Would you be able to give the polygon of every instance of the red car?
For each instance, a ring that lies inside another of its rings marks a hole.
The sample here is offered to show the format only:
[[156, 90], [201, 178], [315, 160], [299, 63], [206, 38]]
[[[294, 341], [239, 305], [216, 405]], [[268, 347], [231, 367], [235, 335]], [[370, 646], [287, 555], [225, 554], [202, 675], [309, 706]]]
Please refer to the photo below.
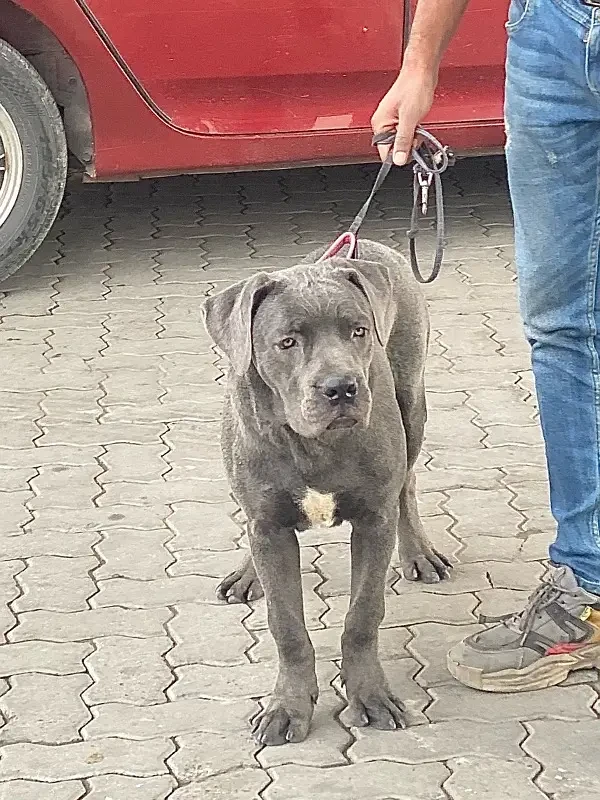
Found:
[[[399, 68], [405, 29], [404, 0], [279, 0], [267, 3], [262, 0], [74, 0], [0, 0], [0, 279], [16, 271], [42, 242], [60, 206], [67, 169], [67, 150], [82, 163], [86, 180], [94, 181], [196, 172], [359, 162], [375, 158], [370, 145], [369, 117]], [[502, 106], [506, 0], [473, 0], [445, 59], [436, 104], [426, 124], [458, 153], [496, 152], [503, 144]]]

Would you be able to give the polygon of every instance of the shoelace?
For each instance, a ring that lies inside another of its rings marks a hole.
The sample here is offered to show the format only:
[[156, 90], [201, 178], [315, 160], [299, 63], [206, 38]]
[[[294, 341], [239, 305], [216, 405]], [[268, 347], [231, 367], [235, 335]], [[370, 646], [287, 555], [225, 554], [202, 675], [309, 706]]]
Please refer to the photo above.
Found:
[[577, 596], [578, 590], [569, 590], [563, 587], [558, 587], [556, 583], [556, 575], [549, 578], [542, 578], [541, 582], [528, 599], [526, 607], [521, 612], [505, 614], [496, 617], [483, 615], [479, 615], [479, 623], [487, 624], [501, 623], [518, 633], [526, 634], [532, 630], [533, 624], [539, 612], [549, 605], [562, 595]]

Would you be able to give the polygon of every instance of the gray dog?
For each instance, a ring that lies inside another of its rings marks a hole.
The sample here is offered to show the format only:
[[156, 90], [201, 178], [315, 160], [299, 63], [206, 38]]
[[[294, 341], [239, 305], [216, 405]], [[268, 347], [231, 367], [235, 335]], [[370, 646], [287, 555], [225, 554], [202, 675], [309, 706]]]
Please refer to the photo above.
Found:
[[332, 258], [317, 264], [322, 251], [312, 254], [301, 265], [268, 274], [260, 272], [208, 299], [204, 307], [206, 330], [231, 363], [223, 415], [222, 450], [232, 491], [247, 517], [251, 557], [221, 583], [217, 594], [230, 602], [243, 602], [266, 594], [269, 626], [279, 653], [279, 674], [270, 704], [253, 725], [256, 741], [268, 745], [302, 741], [307, 735], [318, 694], [314, 650], [305, 627], [297, 530], [351, 521], [351, 598], [342, 638], [342, 678], [347, 691], [349, 724], [390, 730], [403, 726], [403, 705], [390, 691], [378, 657], [378, 628], [383, 618], [386, 576], [396, 540], [405, 577], [434, 583], [447, 575], [450, 564], [428, 541], [416, 507], [414, 466], [422, 444], [426, 414], [424, 372], [428, 335], [428, 318], [424, 299], [405, 259], [386, 246], [361, 239], [358, 259]]

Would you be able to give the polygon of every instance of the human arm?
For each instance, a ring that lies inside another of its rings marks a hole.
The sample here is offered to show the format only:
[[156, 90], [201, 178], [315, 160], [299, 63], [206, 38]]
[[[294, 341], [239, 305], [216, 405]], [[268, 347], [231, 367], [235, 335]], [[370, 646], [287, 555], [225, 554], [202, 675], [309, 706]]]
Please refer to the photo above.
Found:
[[[394, 149], [394, 162], [398, 165], [404, 164], [408, 159], [417, 126], [430, 110], [437, 82], [440, 62], [467, 6], [468, 0], [418, 0], [417, 6], [401, 70], [395, 82], [380, 102], [371, 120], [374, 133], [396, 130]], [[387, 156], [390, 147], [379, 145], [382, 158]]]

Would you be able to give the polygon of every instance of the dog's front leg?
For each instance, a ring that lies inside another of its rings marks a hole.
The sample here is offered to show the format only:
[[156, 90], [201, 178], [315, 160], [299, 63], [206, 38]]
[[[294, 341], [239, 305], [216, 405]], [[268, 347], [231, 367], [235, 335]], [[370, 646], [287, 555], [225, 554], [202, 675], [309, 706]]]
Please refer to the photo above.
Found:
[[273, 695], [267, 707], [255, 721], [253, 733], [257, 742], [264, 745], [275, 745], [304, 740], [308, 732], [318, 694], [314, 650], [305, 625], [298, 540], [294, 530], [277, 528], [273, 523], [253, 521], [248, 524], [250, 545], [255, 568], [266, 597], [269, 628], [274, 638], [279, 656], [279, 672]]
[[378, 630], [385, 614], [385, 581], [395, 542], [398, 510], [396, 505], [386, 511], [366, 514], [352, 521], [353, 527], [351, 542], [351, 598], [342, 639], [342, 665], [341, 676], [346, 688], [348, 708], [344, 715], [348, 723], [353, 726], [371, 726], [378, 729], [387, 730], [404, 727], [403, 708], [401, 703], [391, 692], [378, 656]]

